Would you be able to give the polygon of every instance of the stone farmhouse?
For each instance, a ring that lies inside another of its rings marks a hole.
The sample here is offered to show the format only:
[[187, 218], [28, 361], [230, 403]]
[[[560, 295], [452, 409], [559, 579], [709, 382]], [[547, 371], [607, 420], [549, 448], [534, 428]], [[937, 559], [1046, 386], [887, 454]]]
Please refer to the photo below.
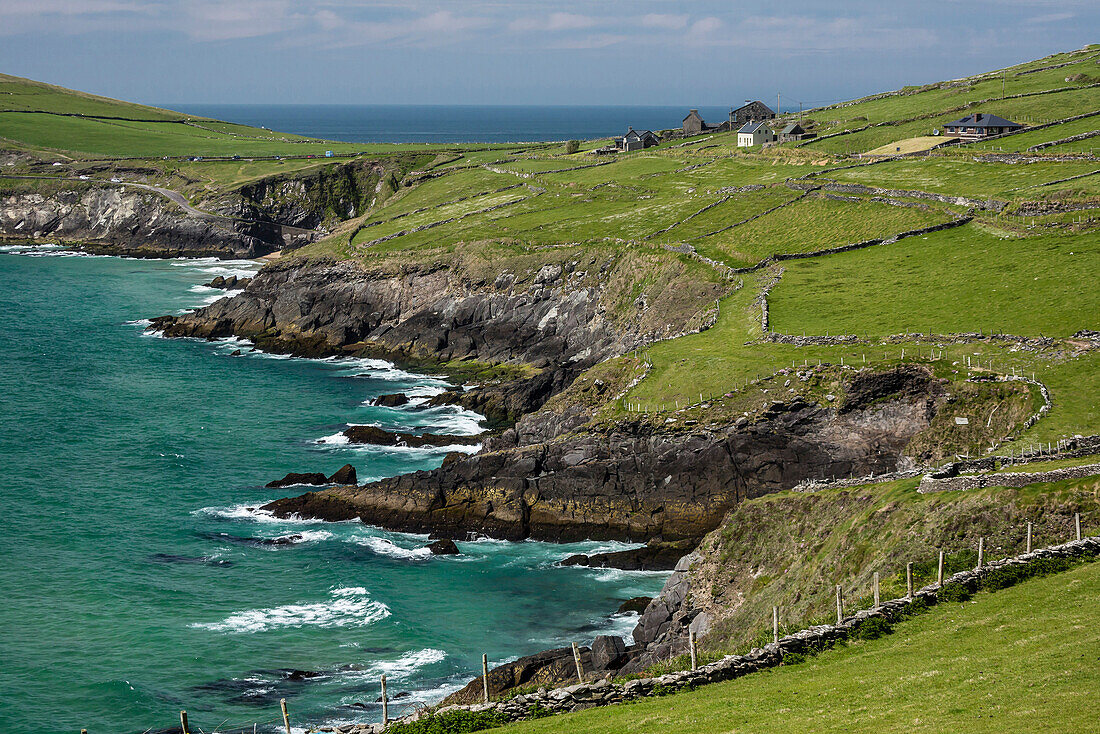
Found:
[[1023, 125], [995, 115], [980, 113], [975, 113], [944, 125], [945, 133], [958, 135], [964, 138], [980, 138], [1021, 129]]
[[776, 141], [776, 135], [764, 121], [747, 122], [737, 131], [737, 147], [750, 147]]
[[660, 139], [656, 134], [649, 130], [639, 132], [630, 127], [628, 132], [620, 141], [619, 146], [622, 151], [631, 151], [638, 150], [655, 146], [660, 143]]
[[806, 132], [798, 123], [792, 122], [781, 130], [778, 136], [779, 142], [791, 142], [801, 140], [806, 136]]
[[710, 132], [726, 132], [737, 129], [746, 123], [774, 119], [776, 115], [767, 105], [759, 101], [753, 101], [735, 109], [731, 108], [728, 119], [717, 125], [708, 125], [700, 115], [697, 109], [691, 109], [682, 122], [683, 134], [687, 136]]

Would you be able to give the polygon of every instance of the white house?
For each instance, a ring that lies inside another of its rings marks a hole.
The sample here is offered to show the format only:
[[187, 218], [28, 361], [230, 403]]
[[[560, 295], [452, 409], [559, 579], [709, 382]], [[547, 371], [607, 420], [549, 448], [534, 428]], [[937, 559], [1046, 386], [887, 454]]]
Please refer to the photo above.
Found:
[[776, 141], [776, 135], [763, 121], [746, 123], [738, 130], [737, 139], [737, 143], [738, 147], [750, 147]]

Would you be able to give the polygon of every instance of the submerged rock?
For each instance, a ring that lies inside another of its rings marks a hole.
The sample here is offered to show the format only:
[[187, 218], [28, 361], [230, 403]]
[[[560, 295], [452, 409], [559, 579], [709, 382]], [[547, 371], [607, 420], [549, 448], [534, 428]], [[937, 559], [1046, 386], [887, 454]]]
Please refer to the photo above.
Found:
[[272, 481], [265, 485], [266, 488], [279, 488], [296, 485], [324, 485], [329, 483], [329, 479], [324, 474], [319, 472], [301, 473], [290, 472], [281, 479]]
[[461, 553], [453, 540], [444, 538], [435, 541], [426, 546], [433, 555], [457, 555]]
[[623, 602], [617, 610], [621, 614], [635, 612], [639, 614], [643, 614], [646, 608], [652, 600], [652, 597], [642, 596], [629, 599]]
[[351, 426], [342, 433], [351, 443], [390, 446], [404, 446], [414, 448], [428, 446], [475, 445], [481, 443], [483, 439], [477, 436], [462, 436], [429, 434], [417, 435], [413, 434], [387, 431], [373, 426]]
[[393, 394], [386, 394], [378, 396], [374, 401], [374, 405], [385, 407], [396, 407], [404, 405], [408, 403], [409, 399], [407, 395], [403, 393], [397, 393]]
[[694, 545], [691, 541], [666, 542], [652, 541], [644, 547], [622, 551], [589, 555], [579, 554], [567, 557], [559, 563], [563, 566], [583, 566], [597, 568], [612, 568], [624, 570], [672, 570], [680, 558], [691, 550]]

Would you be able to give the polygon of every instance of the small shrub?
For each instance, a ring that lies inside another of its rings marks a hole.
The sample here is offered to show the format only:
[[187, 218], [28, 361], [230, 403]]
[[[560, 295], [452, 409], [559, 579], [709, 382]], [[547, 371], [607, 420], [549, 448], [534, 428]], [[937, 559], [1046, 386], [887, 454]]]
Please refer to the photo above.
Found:
[[565, 146], [565, 154], [573, 154], [579, 151], [581, 143], [579, 140], [569, 140]]
[[970, 589], [963, 585], [958, 583], [951, 583], [946, 585], [939, 591], [938, 598], [941, 601], [954, 602], [964, 602], [970, 600], [973, 594]]
[[880, 617], [871, 617], [864, 620], [854, 632], [852, 638], [860, 640], [871, 640], [876, 639], [892, 632], [892, 625], [887, 619]]
[[995, 569], [982, 578], [980, 582], [980, 588], [990, 591], [995, 591], [1012, 586], [1028, 578], [1039, 577], [1067, 570], [1077, 564], [1074, 560], [1065, 558], [1047, 558], [1038, 560], [1023, 566], [1008, 566]]
[[394, 725], [388, 731], [392, 734], [466, 734], [500, 726], [506, 723], [505, 718], [498, 713], [482, 712], [477, 713], [459, 710], [440, 714], [433, 714], [412, 723]]
[[899, 613], [900, 618], [905, 619], [921, 614], [928, 610], [929, 606], [923, 598], [914, 598], [903, 611]]
[[537, 703], [536, 703], [528, 708], [528, 719], [538, 719], [547, 717], [552, 715], [554, 713], [549, 709]]
[[783, 654], [782, 661], [782, 665], [794, 665], [803, 663], [808, 659], [808, 655], [805, 653], [788, 652]]

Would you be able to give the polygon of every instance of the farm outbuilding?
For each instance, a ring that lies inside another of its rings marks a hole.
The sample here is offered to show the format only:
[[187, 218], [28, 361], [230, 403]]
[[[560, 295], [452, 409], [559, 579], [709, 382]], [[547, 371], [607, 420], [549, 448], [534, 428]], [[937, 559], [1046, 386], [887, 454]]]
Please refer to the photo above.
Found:
[[638, 150], [655, 146], [660, 143], [660, 139], [656, 134], [649, 130], [641, 131], [636, 131], [631, 127], [628, 132], [620, 141], [620, 148], [624, 151], [629, 151]]

